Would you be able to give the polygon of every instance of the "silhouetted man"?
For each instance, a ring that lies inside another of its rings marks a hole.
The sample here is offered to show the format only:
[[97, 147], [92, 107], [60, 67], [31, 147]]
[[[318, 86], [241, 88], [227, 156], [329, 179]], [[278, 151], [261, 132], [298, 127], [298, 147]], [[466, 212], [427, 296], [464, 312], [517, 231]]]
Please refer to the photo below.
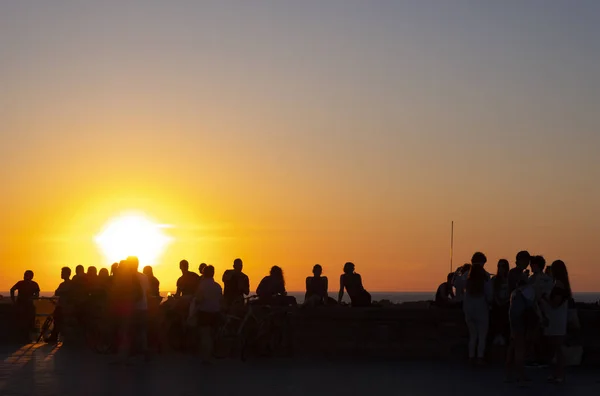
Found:
[[[487, 263], [487, 258], [484, 253], [480, 252], [477, 252], [473, 254], [471, 261], [472, 266], [478, 265], [484, 268], [486, 263]], [[491, 275], [486, 271], [485, 272], [486, 281], [488, 281], [491, 279]]]
[[[17, 310], [17, 318], [19, 326], [19, 332], [25, 341], [29, 336], [29, 331], [33, 328], [35, 320], [35, 308], [33, 303], [33, 299], [39, 297], [40, 289], [38, 284], [33, 280], [34, 274], [30, 269], [24, 272], [24, 279], [16, 283], [10, 290], [11, 299], [15, 305]], [[18, 293], [15, 299], [15, 291]]]
[[531, 257], [528, 251], [520, 251], [516, 256], [516, 267], [511, 269], [510, 270], [508, 276], [509, 294], [512, 295], [512, 293], [517, 287], [520, 280], [523, 279], [525, 271], [530, 263]]
[[203, 279], [203, 274], [204, 270], [207, 266], [207, 264], [206, 263], [202, 263], [199, 265], [199, 269], [200, 279]]
[[198, 286], [200, 279], [199, 275], [190, 271], [189, 270], [189, 264], [187, 260], [181, 260], [180, 263], [180, 268], [182, 275], [177, 282], [177, 287], [176, 296], [192, 296], [195, 292]]
[[237, 302], [241, 302], [243, 300], [244, 296], [249, 294], [249, 277], [242, 272], [243, 266], [242, 259], [238, 258], [234, 260], [233, 269], [226, 270], [223, 275], [222, 280], [224, 284], [224, 300], [228, 307], [229, 306]]
[[130, 264], [132, 269], [135, 273], [141, 289], [141, 295], [135, 303], [134, 308], [133, 324], [134, 336], [134, 340], [136, 340], [141, 350], [144, 354], [147, 360], [150, 358], [148, 348], [148, 303], [149, 289], [150, 289], [148, 276], [142, 273], [138, 272], [139, 266], [139, 262], [138, 258], [134, 256], [131, 256], [126, 259]]
[[222, 293], [222, 289], [220, 285], [214, 281], [214, 267], [210, 265], [206, 267], [204, 272], [205, 278], [199, 285], [195, 293], [195, 297], [190, 308], [189, 316], [193, 323], [195, 318], [200, 331], [201, 343], [201, 357], [204, 363], [209, 362], [211, 356], [212, 342], [212, 334], [214, 329], [218, 324], [221, 307]]
[[71, 274], [71, 270], [68, 266], [61, 269], [61, 279], [63, 280], [55, 292], [55, 294], [58, 298], [58, 302], [53, 314], [54, 322], [53, 330], [49, 337], [44, 340], [48, 343], [55, 343], [58, 341], [58, 337], [63, 328], [64, 318], [64, 313], [70, 303], [71, 286], [71, 282], [70, 278]]

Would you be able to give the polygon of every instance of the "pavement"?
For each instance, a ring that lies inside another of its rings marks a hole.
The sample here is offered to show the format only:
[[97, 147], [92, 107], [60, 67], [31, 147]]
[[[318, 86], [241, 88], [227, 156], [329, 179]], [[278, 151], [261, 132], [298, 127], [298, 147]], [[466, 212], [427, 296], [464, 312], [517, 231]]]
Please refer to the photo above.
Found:
[[220, 396], [237, 395], [283, 396], [352, 395], [376, 396], [393, 395], [425, 395], [460, 394], [467, 396], [520, 394], [525, 395], [600, 395], [600, 369], [580, 368], [570, 370], [566, 382], [561, 385], [546, 384], [548, 369], [533, 369], [528, 372], [533, 380], [525, 388], [503, 383], [503, 371], [501, 367], [473, 369], [464, 365], [439, 362], [404, 362], [373, 360], [367, 361], [341, 360], [271, 359], [255, 361], [220, 360], [209, 366], [203, 365], [196, 356], [178, 354], [158, 355], [149, 363], [133, 358], [128, 366], [113, 365], [114, 357], [94, 354], [90, 351], [65, 348], [60, 345], [31, 344], [24, 347], [12, 347], [0, 346], [0, 396], [75, 395], [106, 395], [110, 396], [135, 395], [185, 396], [189, 395], [212, 394]]

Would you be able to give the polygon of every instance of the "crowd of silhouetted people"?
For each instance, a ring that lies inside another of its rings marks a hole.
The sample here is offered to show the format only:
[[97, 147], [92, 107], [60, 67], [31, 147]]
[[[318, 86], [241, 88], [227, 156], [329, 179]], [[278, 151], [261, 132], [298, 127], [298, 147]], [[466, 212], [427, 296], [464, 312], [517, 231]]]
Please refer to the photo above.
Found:
[[[71, 279], [71, 270], [68, 266], [61, 269], [62, 282], [55, 291], [56, 305], [53, 315], [54, 322], [52, 333], [44, 340], [49, 343], [56, 343], [65, 325], [65, 317], [74, 318], [80, 326], [96, 326], [93, 316], [105, 311], [115, 320], [118, 334], [118, 354], [123, 360], [134, 347], [150, 358], [148, 337], [156, 339], [157, 327], [153, 320], [161, 301], [159, 280], [154, 276], [152, 267], [146, 265], [140, 273], [138, 257], [129, 257], [112, 265], [109, 271], [103, 267], [99, 272], [93, 265], [86, 270], [81, 264], [75, 268], [75, 274]], [[201, 263], [197, 273], [190, 270], [188, 260], [183, 260], [178, 264], [182, 275], [177, 279], [175, 297], [178, 302], [174, 307], [189, 323], [200, 328], [204, 347], [204, 353], [207, 360], [211, 331], [218, 325], [222, 312], [241, 307], [249, 302], [250, 279], [243, 271], [243, 262], [239, 258], [234, 260], [232, 268], [225, 271], [222, 277], [223, 288], [215, 279], [215, 267]], [[337, 301], [329, 296], [327, 277], [323, 276], [322, 266], [318, 264], [313, 267], [313, 275], [306, 278], [305, 307], [339, 305], [346, 291], [353, 307], [371, 306], [371, 296], [365, 289], [353, 263], [344, 264]], [[27, 270], [23, 279], [11, 288], [11, 297], [17, 308], [20, 333], [27, 339], [35, 321], [34, 299], [39, 297], [40, 289], [34, 278], [33, 271]], [[283, 269], [274, 265], [256, 287], [256, 299], [251, 303], [265, 306], [286, 307], [297, 307], [297, 300], [287, 293]]]
[[564, 381], [565, 371], [565, 357], [563, 349], [569, 320], [569, 310], [574, 304], [567, 268], [563, 261], [557, 260], [548, 266], [543, 256], [533, 255], [526, 251], [521, 251], [516, 256], [515, 267], [511, 268], [507, 259], [502, 259], [498, 261], [496, 274], [492, 276], [484, 269], [488, 258], [480, 251], [473, 255], [470, 263], [464, 265], [448, 275], [446, 281], [439, 286], [435, 299], [437, 305], [443, 307], [462, 307], [469, 332], [469, 342], [468, 349], [469, 357], [474, 364], [483, 365], [487, 345], [508, 345], [507, 361], [507, 380], [527, 381], [524, 368], [527, 358], [534, 364], [546, 364], [555, 358], [556, 364], [552, 375], [547, 379], [551, 382], [560, 383]]
[[[507, 259], [498, 260], [496, 275], [491, 276], [485, 269], [487, 258], [483, 253], [477, 251], [469, 262], [448, 275], [446, 281], [439, 286], [435, 298], [435, 304], [441, 307], [462, 307], [469, 333], [468, 354], [473, 364], [482, 365], [488, 345], [508, 345], [507, 362], [508, 378], [515, 372], [518, 380], [526, 380], [524, 368], [526, 358], [542, 361], [556, 359], [555, 369], [549, 380], [555, 382], [564, 381], [565, 358], [562, 347], [566, 337], [570, 306], [574, 305], [567, 268], [563, 261], [557, 260], [547, 267], [544, 257], [521, 251], [516, 256], [516, 264], [512, 269]], [[75, 317], [80, 324], [90, 323], [89, 313], [105, 307], [117, 323], [119, 356], [125, 358], [134, 345], [149, 358], [148, 337], [157, 331], [151, 320], [161, 302], [160, 283], [149, 265], [139, 272], [139, 262], [134, 256], [112, 265], [110, 270], [91, 267], [86, 270], [78, 264], [71, 279], [71, 268], [65, 267], [61, 270], [62, 282], [56, 290], [57, 303], [54, 315], [54, 327], [46, 342], [56, 342], [63, 329], [66, 316]], [[241, 307], [249, 301], [250, 279], [243, 271], [243, 261], [238, 258], [222, 276], [223, 288], [215, 279], [215, 268], [202, 262], [197, 273], [190, 270], [188, 261], [183, 260], [178, 264], [182, 274], [177, 281], [175, 297], [180, 299], [177, 308], [189, 323], [200, 328], [204, 358], [209, 359], [211, 332], [218, 325], [222, 312]], [[371, 295], [366, 291], [353, 263], [344, 264], [337, 301], [329, 296], [328, 278], [323, 275], [323, 268], [318, 264], [313, 267], [313, 276], [306, 277], [305, 307], [336, 305], [341, 303], [345, 292], [349, 295], [352, 307], [366, 307], [371, 305]], [[256, 304], [267, 306], [296, 307], [297, 300], [287, 294], [283, 269], [274, 265], [256, 288]], [[25, 335], [31, 328], [35, 313], [33, 302], [41, 291], [31, 270], [9, 291], [19, 314], [19, 326]]]

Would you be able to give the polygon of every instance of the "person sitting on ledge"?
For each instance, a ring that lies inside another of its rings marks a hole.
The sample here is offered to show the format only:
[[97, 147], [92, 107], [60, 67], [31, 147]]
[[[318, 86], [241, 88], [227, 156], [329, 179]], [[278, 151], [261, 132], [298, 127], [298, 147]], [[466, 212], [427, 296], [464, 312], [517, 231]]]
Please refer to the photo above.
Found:
[[438, 287], [435, 298], [435, 305], [442, 307], [447, 307], [452, 305], [454, 297], [455, 297], [452, 288], [452, 284], [454, 276], [454, 273], [449, 273], [447, 276], [447, 281], [443, 283]]
[[306, 277], [306, 291], [304, 304], [308, 306], [326, 305], [328, 302], [328, 278], [322, 276], [322, 265], [316, 264], [313, 268], [313, 277]]
[[347, 262], [344, 266], [344, 273], [340, 277], [340, 289], [338, 297], [338, 303], [341, 303], [345, 289], [347, 291], [350, 298], [352, 307], [367, 307], [371, 305], [371, 295], [364, 289], [361, 276], [355, 272], [355, 265], [351, 262]]
[[288, 296], [285, 287], [285, 281], [282, 269], [278, 266], [273, 266], [270, 271], [270, 275], [264, 277], [257, 288], [256, 292], [259, 298], [259, 303], [267, 305], [288, 306], [297, 306], [296, 298], [292, 296]]

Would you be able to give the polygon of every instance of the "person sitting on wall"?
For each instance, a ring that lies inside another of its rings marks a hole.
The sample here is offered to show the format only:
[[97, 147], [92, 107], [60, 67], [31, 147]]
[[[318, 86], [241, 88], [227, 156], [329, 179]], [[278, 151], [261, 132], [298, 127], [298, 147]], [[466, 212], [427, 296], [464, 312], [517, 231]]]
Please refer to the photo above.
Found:
[[327, 305], [329, 303], [328, 290], [328, 278], [320, 275], [322, 275], [322, 265], [316, 264], [313, 268], [313, 277], [306, 277], [306, 291], [304, 305], [307, 306]]
[[438, 287], [435, 298], [435, 305], [442, 307], [447, 307], [453, 305], [453, 301], [455, 296], [452, 288], [452, 284], [454, 276], [454, 273], [449, 273], [447, 276], [447, 281], [443, 283]]
[[340, 277], [340, 290], [338, 296], [338, 303], [341, 303], [345, 290], [347, 291], [350, 298], [352, 307], [367, 307], [371, 305], [371, 295], [364, 289], [361, 276], [357, 273], [355, 273], [355, 265], [351, 262], [347, 262], [344, 266], [344, 272]]

